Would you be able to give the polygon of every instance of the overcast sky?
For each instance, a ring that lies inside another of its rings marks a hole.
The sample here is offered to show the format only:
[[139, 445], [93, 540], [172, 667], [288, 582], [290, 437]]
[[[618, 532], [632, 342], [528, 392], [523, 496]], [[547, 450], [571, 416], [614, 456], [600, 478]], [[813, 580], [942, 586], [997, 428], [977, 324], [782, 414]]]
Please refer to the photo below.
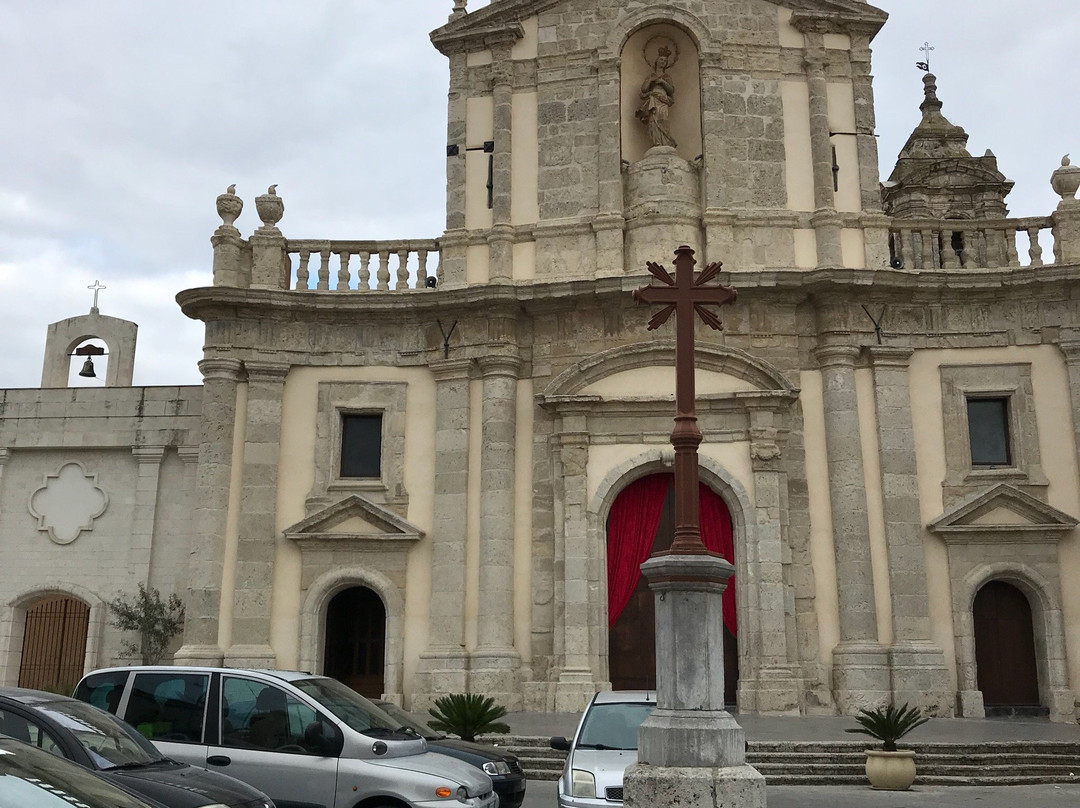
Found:
[[[150, 0], [0, 0], [0, 363], [0, 387], [33, 387], [39, 384], [47, 323], [89, 311], [93, 281], [105, 283], [100, 312], [139, 323], [136, 384], [199, 383], [202, 325], [184, 318], [173, 298], [180, 289], [211, 284], [211, 234], [219, 223], [214, 198], [233, 182], [247, 205], [237, 224], [246, 238], [258, 224], [253, 198], [275, 182], [287, 208], [280, 228], [292, 238], [380, 239], [437, 237], [443, 229], [447, 61], [429, 44], [428, 33], [445, 21], [453, 0], [193, 0], [167, 4]], [[1066, 0], [882, 0], [892, 19], [874, 42], [874, 71], [882, 177], [887, 178], [902, 144], [918, 120], [922, 88], [919, 46], [929, 39], [946, 117], [967, 129], [973, 155], [992, 148], [1003, 172], [1017, 184], [1009, 200], [1012, 215], [1048, 215], [1058, 201], [1047, 180], [1065, 152], [1080, 153], [1080, 1]]]

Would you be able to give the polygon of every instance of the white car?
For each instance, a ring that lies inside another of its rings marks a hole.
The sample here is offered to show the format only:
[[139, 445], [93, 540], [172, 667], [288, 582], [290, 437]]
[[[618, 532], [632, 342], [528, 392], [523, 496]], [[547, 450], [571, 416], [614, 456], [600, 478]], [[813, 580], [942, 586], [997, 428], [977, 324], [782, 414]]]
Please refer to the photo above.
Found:
[[568, 752], [566, 763], [558, 784], [558, 808], [598, 808], [623, 803], [623, 780], [625, 769], [637, 762], [638, 728], [656, 706], [656, 691], [610, 691], [597, 693], [585, 710], [574, 738], [570, 741], [563, 737], [553, 737], [550, 741], [551, 748]]

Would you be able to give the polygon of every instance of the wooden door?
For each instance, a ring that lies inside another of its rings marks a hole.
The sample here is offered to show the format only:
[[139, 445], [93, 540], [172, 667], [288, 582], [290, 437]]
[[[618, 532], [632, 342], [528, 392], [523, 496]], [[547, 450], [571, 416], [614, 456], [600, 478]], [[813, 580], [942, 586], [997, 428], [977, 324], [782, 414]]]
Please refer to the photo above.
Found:
[[[613, 690], [652, 690], [656, 689], [655, 609], [654, 596], [643, 575], [639, 580], [628, 604], [609, 631], [609, 676]], [[738, 657], [735, 637], [724, 628], [725, 700], [726, 704], [735, 704], [738, 678]], [[668, 490], [653, 545], [653, 552], [669, 549], [674, 539], [674, 502], [673, 489]]]
[[1032, 614], [1028, 599], [1019, 589], [1003, 581], [990, 581], [980, 589], [975, 598], [973, 608], [977, 681], [986, 707], [1019, 706], [1036, 706], [1040, 704]]
[[385, 634], [386, 613], [382, 601], [374, 591], [365, 587], [354, 587], [338, 594], [330, 602], [327, 609], [324, 668], [324, 674], [337, 679], [368, 698], [381, 698], [384, 690]]
[[70, 693], [83, 675], [89, 619], [89, 606], [78, 599], [62, 596], [44, 598], [27, 611], [22, 648], [18, 685], [23, 687]]

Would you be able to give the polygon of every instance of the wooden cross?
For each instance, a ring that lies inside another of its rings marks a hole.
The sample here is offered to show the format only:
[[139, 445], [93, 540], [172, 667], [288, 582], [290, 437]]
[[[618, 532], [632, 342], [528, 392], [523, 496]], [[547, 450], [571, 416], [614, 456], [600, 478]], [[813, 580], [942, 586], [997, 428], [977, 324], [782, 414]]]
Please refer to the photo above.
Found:
[[722, 330], [721, 319], [707, 306], [733, 303], [737, 296], [736, 290], [727, 286], [706, 286], [722, 269], [722, 262], [711, 263], [694, 278], [694, 250], [687, 246], [680, 246], [675, 253], [675, 278], [660, 265], [649, 261], [646, 268], [663, 286], [650, 285], [640, 288], [633, 293], [636, 301], [651, 305], [665, 305], [649, 321], [648, 330], [656, 330], [675, 313], [676, 319], [676, 414], [671, 439], [675, 452], [675, 535], [669, 554], [706, 554], [700, 535], [698, 503], [698, 447], [703, 439], [695, 415], [695, 313], [714, 330]]

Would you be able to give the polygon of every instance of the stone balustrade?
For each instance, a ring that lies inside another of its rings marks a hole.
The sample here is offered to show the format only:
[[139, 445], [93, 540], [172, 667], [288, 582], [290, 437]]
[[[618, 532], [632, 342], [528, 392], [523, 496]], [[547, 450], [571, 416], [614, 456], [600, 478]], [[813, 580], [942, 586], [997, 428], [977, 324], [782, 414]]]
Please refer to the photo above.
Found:
[[[894, 267], [916, 270], [1019, 267], [1025, 265], [1036, 267], [1054, 263], [1051, 230], [1053, 226], [1052, 217], [1033, 217], [1029, 218], [982, 220], [895, 219], [890, 228], [890, 256]], [[1026, 261], [1021, 260], [1021, 252], [1026, 252]], [[1044, 250], [1048, 258], [1044, 262]]]
[[433, 288], [437, 276], [439, 245], [438, 239], [369, 241], [323, 240], [301, 240], [287, 239], [286, 252], [290, 266], [289, 288], [296, 291], [382, 291]]

